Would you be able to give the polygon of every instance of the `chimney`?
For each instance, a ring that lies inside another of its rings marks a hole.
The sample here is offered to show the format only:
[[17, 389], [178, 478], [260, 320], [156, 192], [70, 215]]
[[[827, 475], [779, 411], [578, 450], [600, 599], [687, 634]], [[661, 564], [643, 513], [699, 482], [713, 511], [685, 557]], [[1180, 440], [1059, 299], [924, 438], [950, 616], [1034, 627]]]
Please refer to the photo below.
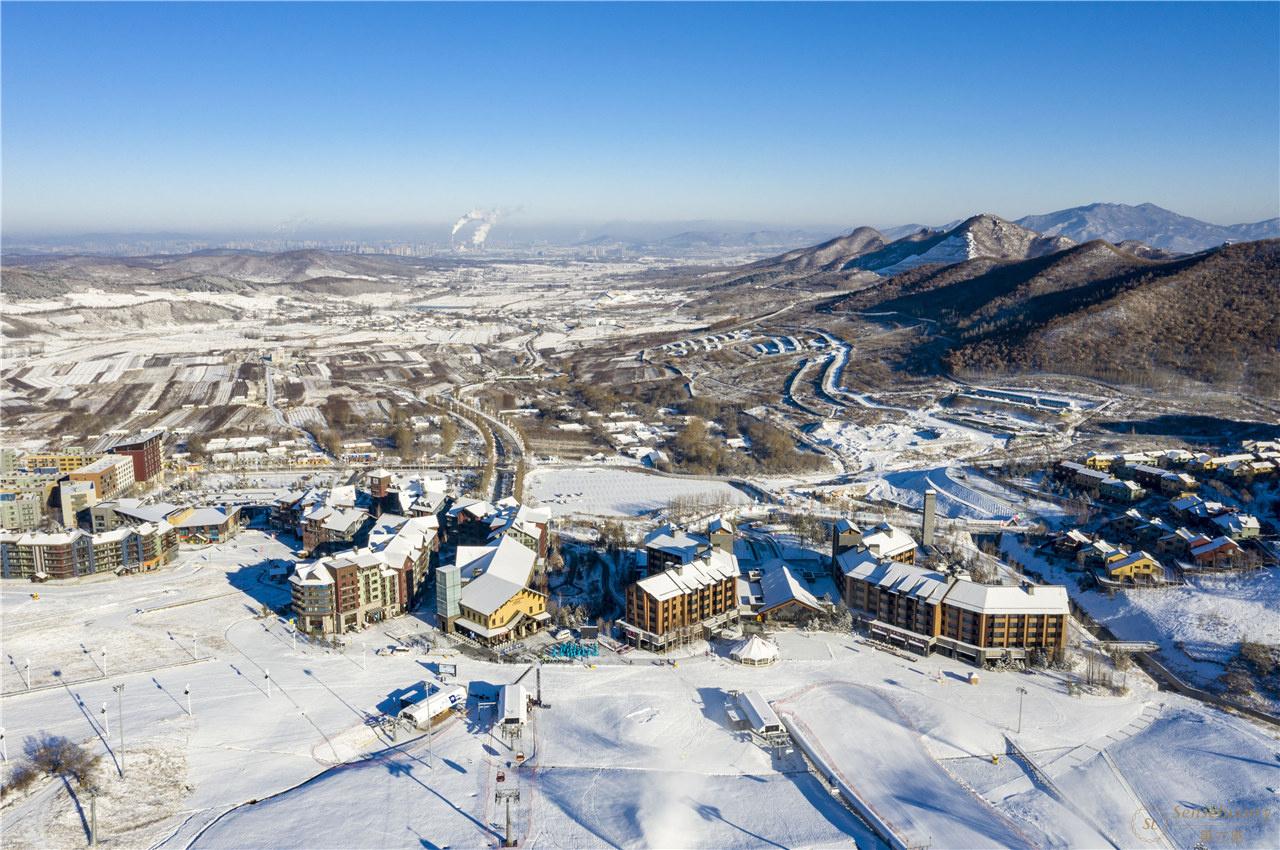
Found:
[[922, 527], [922, 545], [926, 547], [932, 547], [934, 542], [936, 503], [936, 490], [927, 488], [924, 493], [924, 505]]

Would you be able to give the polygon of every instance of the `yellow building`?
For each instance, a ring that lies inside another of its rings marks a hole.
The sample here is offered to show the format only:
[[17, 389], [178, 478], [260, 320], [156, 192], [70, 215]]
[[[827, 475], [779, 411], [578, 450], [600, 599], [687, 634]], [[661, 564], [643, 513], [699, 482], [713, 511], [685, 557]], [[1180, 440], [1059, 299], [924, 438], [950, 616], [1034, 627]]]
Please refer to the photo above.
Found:
[[1146, 582], [1155, 582], [1163, 579], [1164, 575], [1163, 566], [1152, 556], [1144, 551], [1133, 552], [1118, 557], [1108, 558], [1106, 565], [1108, 578], [1113, 581]]
[[24, 464], [28, 470], [45, 469], [55, 469], [62, 474], [66, 474], [86, 466], [102, 457], [102, 454], [86, 452], [83, 448], [72, 448], [61, 451], [55, 451], [32, 453], [25, 456]]
[[458, 546], [456, 559], [463, 584], [458, 602], [458, 616], [452, 620], [451, 628], [469, 634], [479, 642], [489, 645], [497, 645], [526, 637], [544, 626], [551, 619], [546, 610], [546, 596], [529, 587], [537, 559], [535, 552], [512, 536], [506, 534], [497, 543], [482, 547]]
[[1099, 471], [1109, 471], [1114, 464], [1115, 460], [1114, 456], [1094, 453], [1089, 455], [1085, 459], [1084, 464], [1087, 468]]

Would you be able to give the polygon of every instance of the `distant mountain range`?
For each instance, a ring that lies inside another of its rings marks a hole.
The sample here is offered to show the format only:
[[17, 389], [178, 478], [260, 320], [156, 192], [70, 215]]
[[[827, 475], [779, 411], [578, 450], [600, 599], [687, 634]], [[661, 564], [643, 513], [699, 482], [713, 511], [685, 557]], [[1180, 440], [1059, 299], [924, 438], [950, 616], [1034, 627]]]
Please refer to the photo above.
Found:
[[[1016, 219], [1013, 223], [1046, 236], [1063, 236], [1077, 243], [1103, 238], [1111, 243], [1137, 242], [1166, 251], [1181, 253], [1192, 253], [1235, 241], [1249, 241], [1280, 237], [1280, 217], [1252, 223], [1228, 225], [1217, 225], [1175, 213], [1150, 203], [1135, 205], [1108, 203], [1093, 203], [1039, 215], [1031, 215]], [[881, 229], [882, 236], [890, 242], [924, 230], [948, 231], [962, 222], [957, 221], [935, 227], [913, 224]]]
[[1134, 206], [1122, 204], [1094, 203], [1046, 214], [1027, 216], [1016, 220], [1017, 224], [1045, 235], [1062, 235], [1078, 243], [1101, 238], [1113, 243], [1135, 240], [1154, 247], [1181, 253], [1192, 253], [1234, 241], [1249, 241], [1280, 237], [1280, 217], [1252, 223], [1225, 225], [1216, 225], [1178, 214], [1149, 203]]
[[1009, 262], [982, 256], [946, 266], [918, 266], [841, 300], [833, 309], [891, 313], [933, 321], [948, 341], [943, 356], [948, 367], [961, 374], [1014, 373], [1033, 371], [1062, 372], [1150, 385], [1175, 374], [1227, 386], [1243, 386], [1271, 398], [1280, 395], [1280, 291], [1280, 240], [1271, 239], [1224, 246], [1195, 254], [1149, 260], [1099, 239], [1049, 254]]
[[923, 265], [948, 265], [980, 257], [1003, 259], [1020, 259], [1039, 256], [1070, 247], [1075, 242], [1063, 236], [1045, 236], [990, 214], [980, 214], [965, 220], [946, 230], [920, 229], [893, 241], [872, 227], [860, 227], [848, 234], [808, 248], [798, 249], [742, 267], [741, 272], [753, 275], [816, 272], [855, 273], [861, 271], [888, 277]]

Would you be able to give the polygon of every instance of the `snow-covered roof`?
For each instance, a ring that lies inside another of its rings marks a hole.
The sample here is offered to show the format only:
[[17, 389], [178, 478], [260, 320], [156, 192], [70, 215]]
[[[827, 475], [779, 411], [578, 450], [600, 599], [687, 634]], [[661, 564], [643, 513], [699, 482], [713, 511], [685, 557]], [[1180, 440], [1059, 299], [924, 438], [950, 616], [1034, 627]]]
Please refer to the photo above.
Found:
[[455, 563], [459, 566], [462, 579], [469, 582], [462, 587], [460, 601], [462, 605], [482, 613], [491, 614], [518, 592], [528, 587], [538, 555], [514, 537], [504, 536], [499, 542], [485, 546], [460, 546], [457, 550]]
[[524, 584], [508, 581], [499, 575], [486, 572], [462, 588], [459, 604], [486, 615], [493, 614], [514, 596], [526, 588]]
[[930, 604], [939, 604], [947, 589], [948, 577], [937, 571], [893, 561], [877, 559], [868, 551], [851, 550], [840, 555], [838, 561], [842, 571], [848, 577], [877, 585], [882, 588], [913, 597]]
[[752, 729], [758, 731], [778, 731], [783, 729], [782, 723], [768, 702], [757, 691], [745, 691], [738, 695], [738, 702], [744, 713]]
[[166, 520], [172, 515], [185, 509], [186, 507], [164, 502], [145, 504], [140, 499], [132, 498], [123, 498], [102, 506], [109, 507], [118, 515], [146, 522], [154, 522]]
[[1120, 559], [1107, 564], [1107, 572], [1112, 573], [1146, 562], [1159, 563], [1153, 556], [1142, 550], [1133, 552]]
[[1230, 533], [1238, 534], [1248, 530], [1256, 531], [1260, 530], [1260, 523], [1258, 519], [1250, 514], [1238, 513], [1227, 513], [1214, 518], [1212, 522]]
[[786, 564], [779, 560], [774, 559], [763, 566], [760, 583], [764, 600], [761, 610], [765, 612], [788, 603], [795, 602], [815, 610], [820, 610], [821, 605], [803, 583], [796, 579]]
[[220, 525], [235, 517], [241, 509], [237, 506], [233, 506], [229, 508], [217, 507], [203, 507], [194, 509], [190, 514], [175, 521], [173, 525], [180, 528]]
[[1220, 549], [1227, 548], [1238, 550], [1240, 548], [1238, 544], [1227, 536], [1220, 536], [1209, 541], [1191, 548], [1191, 554], [1195, 557], [1211, 553]]
[[366, 511], [356, 508], [344, 508], [327, 505], [322, 505], [312, 509], [303, 516], [306, 521], [319, 521], [322, 527], [328, 530], [343, 533], [349, 533], [365, 521], [368, 516]]
[[472, 498], [464, 497], [455, 501], [451, 506], [448, 512], [449, 517], [456, 517], [462, 513], [466, 513], [478, 519], [482, 519], [491, 515], [496, 512], [496, 508], [489, 502]]
[[943, 603], [974, 612], [992, 614], [1067, 614], [1069, 609], [1067, 589], [1063, 586], [1051, 585], [1024, 585], [1020, 586], [1002, 585], [984, 585], [965, 579], [956, 579], [945, 595]]
[[776, 660], [780, 656], [776, 645], [758, 635], [753, 635], [741, 642], [731, 650], [730, 655], [734, 660], [744, 660], [758, 663]]
[[711, 545], [709, 540], [701, 535], [691, 534], [670, 524], [665, 524], [647, 534], [644, 540], [645, 547], [670, 554], [686, 563], [696, 558]]
[[881, 558], [890, 558], [916, 548], [916, 542], [904, 531], [884, 522], [870, 529], [863, 534], [862, 544], [875, 555]]
[[717, 549], [711, 549], [702, 557], [640, 580], [637, 584], [644, 592], [658, 600], [673, 598], [731, 578], [737, 578], [739, 571], [736, 556]]
[[708, 524], [708, 534], [723, 532], [733, 534], [736, 532], [734, 524], [723, 516], [717, 515]]

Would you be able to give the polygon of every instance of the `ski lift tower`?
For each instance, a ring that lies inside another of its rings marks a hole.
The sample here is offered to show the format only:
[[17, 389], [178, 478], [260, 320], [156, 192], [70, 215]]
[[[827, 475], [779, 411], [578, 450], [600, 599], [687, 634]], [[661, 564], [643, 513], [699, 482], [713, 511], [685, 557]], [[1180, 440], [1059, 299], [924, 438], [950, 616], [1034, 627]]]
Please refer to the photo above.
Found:
[[506, 807], [506, 824], [505, 837], [502, 846], [508, 848], [517, 846], [512, 831], [511, 806], [513, 801], [518, 802], [520, 799], [520, 792], [516, 789], [505, 789], [496, 791], [495, 796], [495, 802], [501, 803], [505, 801]]

